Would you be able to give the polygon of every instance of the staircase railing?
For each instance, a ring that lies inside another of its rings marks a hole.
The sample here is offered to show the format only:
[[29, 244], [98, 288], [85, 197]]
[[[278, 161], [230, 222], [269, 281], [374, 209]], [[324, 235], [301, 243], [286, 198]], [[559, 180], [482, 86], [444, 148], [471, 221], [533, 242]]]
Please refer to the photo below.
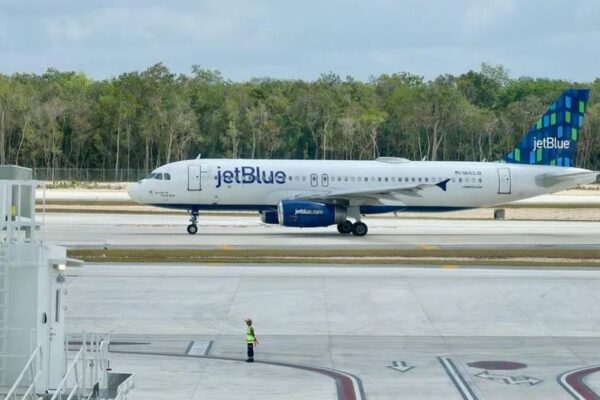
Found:
[[[43, 358], [42, 346], [38, 345], [33, 352], [28, 360], [19, 376], [5, 397], [6, 400], [28, 399], [26, 398], [36, 399], [35, 390], [35, 385], [42, 372]], [[17, 393], [24, 383], [27, 378], [28, 385], [26, 389], [23, 393]]]
[[114, 399], [115, 400], [127, 400], [128, 395], [131, 390], [135, 387], [135, 374], [131, 374], [129, 377], [118, 386], [116, 395]]
[[88, 334], [84, 333], [82, 340], [82, 346], [73, 359], [64, 376], [59, 385], [54, 392], [50, 400], [62, 400], [64, 395], [65, 399], [69, 400], [75, 397], [80, 398], [86, 398], [96, 383], [100, 383], [100, 386], [106, 386], [109, 363], [109, 356], [108, 352], [109, 344], [109, 340], [107, 335], [105, 336], [92, 333]]

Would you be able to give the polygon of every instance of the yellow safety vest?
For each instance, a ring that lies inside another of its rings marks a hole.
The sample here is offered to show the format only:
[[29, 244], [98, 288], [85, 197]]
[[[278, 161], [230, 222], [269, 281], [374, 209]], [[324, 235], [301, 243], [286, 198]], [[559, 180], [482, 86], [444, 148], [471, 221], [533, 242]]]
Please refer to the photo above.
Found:
[[246, 342], [249, 344], [253, 344], [255, 340], [253, 328], [252, 327], [248, 327], [246, 333]]

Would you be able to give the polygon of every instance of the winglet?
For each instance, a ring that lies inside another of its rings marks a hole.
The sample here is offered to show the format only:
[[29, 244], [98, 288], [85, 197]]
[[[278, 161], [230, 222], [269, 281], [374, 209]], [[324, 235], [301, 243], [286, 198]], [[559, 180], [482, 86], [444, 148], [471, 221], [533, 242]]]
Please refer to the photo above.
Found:
[[447, 189], [447, 184], [450, 180], [451, 179], [448, 179], [441, 181], [435, 184], [439, 187], [444, 191], [448, 190]]

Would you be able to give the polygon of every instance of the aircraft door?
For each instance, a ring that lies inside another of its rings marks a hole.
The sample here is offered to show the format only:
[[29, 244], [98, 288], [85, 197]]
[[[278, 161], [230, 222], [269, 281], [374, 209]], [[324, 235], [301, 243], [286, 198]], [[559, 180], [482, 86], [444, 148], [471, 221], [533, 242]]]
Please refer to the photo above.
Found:
[[188, 165], [188, 191], [201, 191], [201, 165]]
[[329, 183], [329, 179], [328, 174], [322, 174], [321, 177], [321, 186], [326, 187], [328, 187]]
[[[64, 298], [63, 283], [59, 283], [57, 279], [53, 279], [49, 289], [49, 314], [44, 313], [44, 321], [48, 325], [49, 333], [48, 337], [49, 341], [48, 346], [49, 360], [60, 360], [64, 359], [64, 343], [65, 303]], [[48, 382], [51, 388], [57, 388], [62, 378], [64, 365], [61, 361], [58, 368], [48, 368]]]
[[317, 187], [318, 185], [318, 175], [316, 174], [311, 174], [311, 186], [313, 187]]
[[510, 194], [511, 192], [511, 178], [510, 169], [506, 168], [498, 168], [498, 180], [499, 178], [498, 194]]

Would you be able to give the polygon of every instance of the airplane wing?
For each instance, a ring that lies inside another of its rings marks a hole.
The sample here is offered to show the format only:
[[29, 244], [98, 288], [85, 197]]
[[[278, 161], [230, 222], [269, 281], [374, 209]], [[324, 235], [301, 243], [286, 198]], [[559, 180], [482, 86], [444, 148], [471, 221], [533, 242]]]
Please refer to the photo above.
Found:
[[294, 198], [304, 200], [317, 200], [321, 201], [336, 200], [355, 200], [361, 198], [374, 200], [384, 198], [398, 194], [413, 195], [419, 191], [429, 187], [438, 186], [442, 191], [447, 191], [447, 184], [451, 179], [447, 179], [436, 183], [428, 183], [408, 184], [402, 185], [363, 189], [338, 190], [327, 192], [299, 194]]

